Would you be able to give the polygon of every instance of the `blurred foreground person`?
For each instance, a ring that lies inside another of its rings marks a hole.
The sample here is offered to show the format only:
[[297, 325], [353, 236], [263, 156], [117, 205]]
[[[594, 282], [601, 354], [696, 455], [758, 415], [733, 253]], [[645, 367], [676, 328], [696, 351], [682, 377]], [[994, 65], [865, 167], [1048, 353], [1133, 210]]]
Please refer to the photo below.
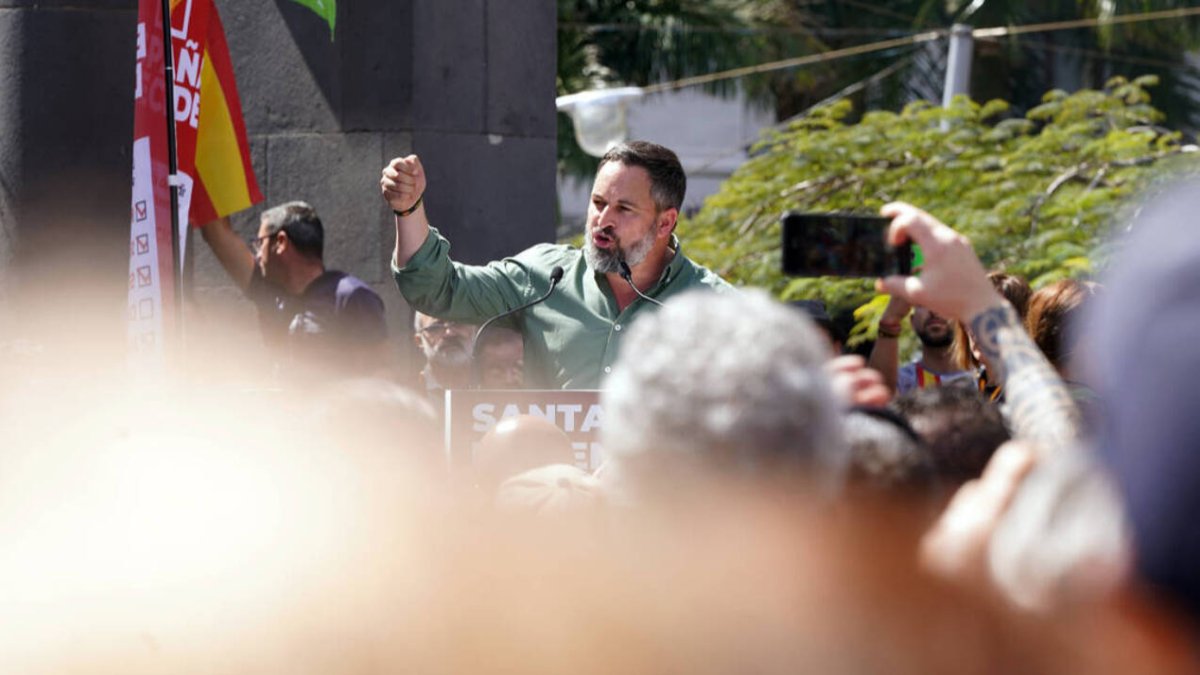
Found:
[[27, 675], [157, 675], [163, 673], [288, 673], [292, 675], [392, 673], [732, 673], [927, 674], [1171, 672], [1136, 649], [1114, 650], [1107, 634], [1071, 635], [1070, 626], [1014, 615], [987, 598], [919, 573], [889, 510], [847, 526], [810, 507], [813, 496], [759, 482], [716, 481], [685, 511], [665, 513], [647, 505], [619, 536], [600, 539], [588, 527], [547, 526], [545, 518], [590, 513], [596, 497], [589, 479], [568, 467], [522, 475], [507, 484], [515, 498], [494, 514], [433, 508], [416, 488], [427, 480], [408, 471], [400, 454], [357, 453], [354, 442], [338, 447], [294, 422], [309, 406], [289, 398], [181, 388], [102, 396], [103, 389], [73, 390], [0, 409], [0, 420], [10, 432], [2, 458], [0, 526], [0, 672]]
[[949, 485], [956, 486], [967, 480], [978, 478], [996, 449], [1010, 438], [999, 409], [983, 399], [979, 392], [965, 387], [941, 387], [930, 389], [913, 391], [894, 400], [896, 408], [910, 423], [930, 453], [935, 473]]
[[474, 452], [472, 468], [477, 486], [489, 501], [503, 482], [521, 473], [548, 465], [573, 464], [575, 460], [574, 451], [569, 437], [556, 425], [541, 417], [529, 415], [520, 415], [500, 420], [480, 441]]
[[361, 378], [336, 382], [312, 402], [312, 412], [304, 417], [310, 421], [313, 438], [329, 446], [396, 470], [402, 470], [414, 476], [420, 476], [433, 492], [441, 491], [447, 479], [447, 466], [437, 414], [427, 399], [414, 391], [380, 378]]
[[1104, 282], [1105, 292], [1095, 299], [1094, 311], [1081, 330], [1094, 354], [1091, 376], [1104, 407], [1097, 435], [1101, 456], [1114, 474], [1132, 522], [1135, 564], [1140, 579], [1192, 618], [1193, 636], [1200, 635], [1200, 452], [1200, 416], [1194, 379], [1200, 368], [1200, 348], [1194, 339], [1200, 329], [1200, 241], [1191, 231], [1200, 202], [1195, 180], [1176, 187], [1140, 211], [1130, 233]]
[[[1136, 668], [1146, 672], [1185, 672], [1196, 669], [1195, 653], [1181, 650], [1177, 631], [1150, 605], [1124, 605], [1123, 572], [1128, 550], [1120, 504], [1105, 475], [1082, 449], [1079, 414], [1063, 381], [1025, 330], [1017, 312], [992, 286], [967, 240], [926, 213], [907, 204], [891, 204], [882, 212], [893, 217], [888, 241], [919, 243], [927, 260], [920, 277], [890, 277], [878, 283], [878, 290], [901, 295], [966, 322], [996, 383], [1006, 389], [1014, 440], [996, 451], [980, 479], [964, 483], [922, 545], [923, 558], [928, 568], [970, 583], [992, 585], [1014, 604], [1053, 613], [1078, 629], [1100, 635], [1122, 649], [1139, 650], [1146, 661]], [[1145, 267], [1137, 270], [1162, 285], [1150, 286], [1121, 279], [1142, 292], [1127, 296], [1101, 320], [1111, 334], [1097, 346], [1100, 353], [1126, 369], [1100, 367], [1106, 385], [1126, 393], [1107, 435], [1101, 434], [1128, 492], [1131, 508], [1168, 503], [1180, 510], [1149, 508], [1142, 524], [1134, 518], [1134, 537], [1140, 537], [1138, 553], [1146, 577], [1155, 580], [1151, 559], [1171, 572], [1172, 594], [1187, 600], [1186, 578], [1195, 579], [1196, 557], [1189, 557], [1184, 542], [1194, 541], [1197, 471], [1182, 459], [1191, 445], [1164, 428], [1176, 431], [1196, 418], [1190, 406], [1162, 415], [1186, 388], [1171, 386], [1169, 374], [1184, 372], [1178, 361], [1184, 348], [1148, 350], [1168, 365], [1154, 371], [1152, 379], [1140, 379], [1131, 398], [1128, 378], [1115, 376], [1146, 362], [1145, 326], [1153, 321], [1131, 322], [1129, 309], [1147, 306], [1148, 288], [1181, 289], [1180, 278], [1193, 278], [1200, 247], [1191, 247], [1192, 255], [1171, 256], [1181, 277], [1166, 281], [1146, 272], [1173, 268], [1160, 260], [1163, 249], [1176, 254], [1183, 248], [1153, 246], [1143, 251]], [[1166, 241], [1165, 233], [1185, 216], [1187, 209], [1177, 209], [1162, 219], [1158, 243]], [[1147, 539], [1159, 542], [1158, 559], [1143, 547]], [[1162, 327], [1153, 335], [1187, 333]], [[1152, 537], [1166, 528], [1172, 534], [1160, 541]], [[1149, 392], [1171, 392], [1151, 402]], [[1131, 487], [1154, 485], [1143, 493]], [[1169, 514], [1190, 514], [1171, 521]]]
[[249, 247], [233, 230], [227, 217], [208, 223], [201, 230], [201, 234], [233, 281], [257, 307], [261, 333], [281, 366], [294, 366], [309, 372], [323, 371], [336, 375], [365, 375], [380, 371], [388, 365], [383, 300], [361, 280], [343, 272], [325, 269], [323, 258], [325, 230], [315, 210], [305, 202], [293, 201], [263, 211], [259, 228]]
[[841, 428], [842, 403], [835, 395], [825, 366], [830, 354], [827, 341], [804, 315], [758, 291], [732, 295], [690, 293], [673, 300], [659, 311], [645, 315], [631, 331], [601, 399], [606, 415], [602, 442], [613, 462], [612, 475], [632, 491], [669, 483], [690, 465], [727, 473], [764, 477], [810, 478], [829, 487], [841, 484], [848, 459]]

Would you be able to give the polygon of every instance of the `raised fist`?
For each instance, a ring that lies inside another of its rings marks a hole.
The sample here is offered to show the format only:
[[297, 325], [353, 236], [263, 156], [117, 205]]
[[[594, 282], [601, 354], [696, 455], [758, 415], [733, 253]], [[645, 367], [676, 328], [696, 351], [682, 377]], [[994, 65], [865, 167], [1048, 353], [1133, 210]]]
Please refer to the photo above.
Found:
[[406, 211], [414, 207], [425, 191], [426, 185], [426, 177], [419, 158], [415, 154], [394, 159], [383, 169], [380, 184], [383, 197], [393, 210], [400, 212]]

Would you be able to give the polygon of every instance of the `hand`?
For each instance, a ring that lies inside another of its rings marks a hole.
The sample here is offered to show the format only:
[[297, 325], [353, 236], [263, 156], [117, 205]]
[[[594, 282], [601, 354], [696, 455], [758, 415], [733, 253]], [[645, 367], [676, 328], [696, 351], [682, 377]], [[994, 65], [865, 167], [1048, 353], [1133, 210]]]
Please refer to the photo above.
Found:
[[998, 448], [989, 461], [981, 477], [964, 483], [956, 493], [934, 527], [923, 538], [920, 546], [922, 563], [928, 569], [951, 578], [986, 578], [988, 574], [986, 564], [988, 550], [992, 535], [1007, 512], [1020, 486], [1035, 464], [1036, 454], [1033, 446], [1017, 441], [1009, 441]]
[[424, 193], [426, 186], [426, 176], [420, 161], [416, 155], [410, 155], [406, 157], [393, 159], [383, 170], [380, 184], [383, 197], [394, 211], [405, 211], [413, 207]]
[[889, 244], [896, 245], [911, 242], [921, 246], [925, 261], [920, 276], [891, 276], [876, 282], [876, 290], [915, 305], [919, 305], [939, 314], [967, 323], [979, 313], [1004, 301], [991, 284], [983, 267], [966, 238], [927, 213], [909, 204], [897, 202], [883, 206], [881, 214], [893, 218], [887, 234]]
[[882, 407], [887, 405], [891, 397], [890, 390], [879, 372], [867, 366], [863, 357], [856, 355], [843, 355], [830, 360], [826, 365], [826, 371], [829, 375], [836, 393], [850, 406], [859, 406]]

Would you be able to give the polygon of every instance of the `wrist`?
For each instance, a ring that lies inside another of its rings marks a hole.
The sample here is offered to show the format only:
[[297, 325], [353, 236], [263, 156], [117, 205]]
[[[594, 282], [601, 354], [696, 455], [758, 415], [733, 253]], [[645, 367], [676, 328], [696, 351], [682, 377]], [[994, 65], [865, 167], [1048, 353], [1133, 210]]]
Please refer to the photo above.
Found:
[[966, 325], [972, 325], [978, 317], [989, 311], [1000, 307], [1011, 306], [1003, 296], [993, 290], [988, 295], [981, 294], [978, 298], [973, 300], [964, 308], [963, 315]]
[[423, 192], [409, 208], [402, 210], [393, 209], [394, 216], [401, 218], [409, 216], [415, 212], [423, 203]]
[[879, 320], [877, 333], [879, 337], [894, 339], [899, 337], [902, 329], [900, 320], [885, 318]]

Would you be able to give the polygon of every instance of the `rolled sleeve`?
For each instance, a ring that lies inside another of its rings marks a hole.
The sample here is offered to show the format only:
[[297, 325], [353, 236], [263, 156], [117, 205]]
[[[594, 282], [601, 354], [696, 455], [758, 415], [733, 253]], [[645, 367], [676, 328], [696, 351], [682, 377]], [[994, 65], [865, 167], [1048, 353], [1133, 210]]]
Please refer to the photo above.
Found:
[[392, 259], [393, 277], [401, 294], [412, 307], [425, 314], [449, 320], [471, 323], [478, 323], [522, 304], [529, 293], [530, 279], [525, 265], [514, 259], [506, 259], [483, 266], [466, 265], [454, 262], [450, 257], [450, 243], [434, 228], [430, 228], [427, 238], [402, 268]]

